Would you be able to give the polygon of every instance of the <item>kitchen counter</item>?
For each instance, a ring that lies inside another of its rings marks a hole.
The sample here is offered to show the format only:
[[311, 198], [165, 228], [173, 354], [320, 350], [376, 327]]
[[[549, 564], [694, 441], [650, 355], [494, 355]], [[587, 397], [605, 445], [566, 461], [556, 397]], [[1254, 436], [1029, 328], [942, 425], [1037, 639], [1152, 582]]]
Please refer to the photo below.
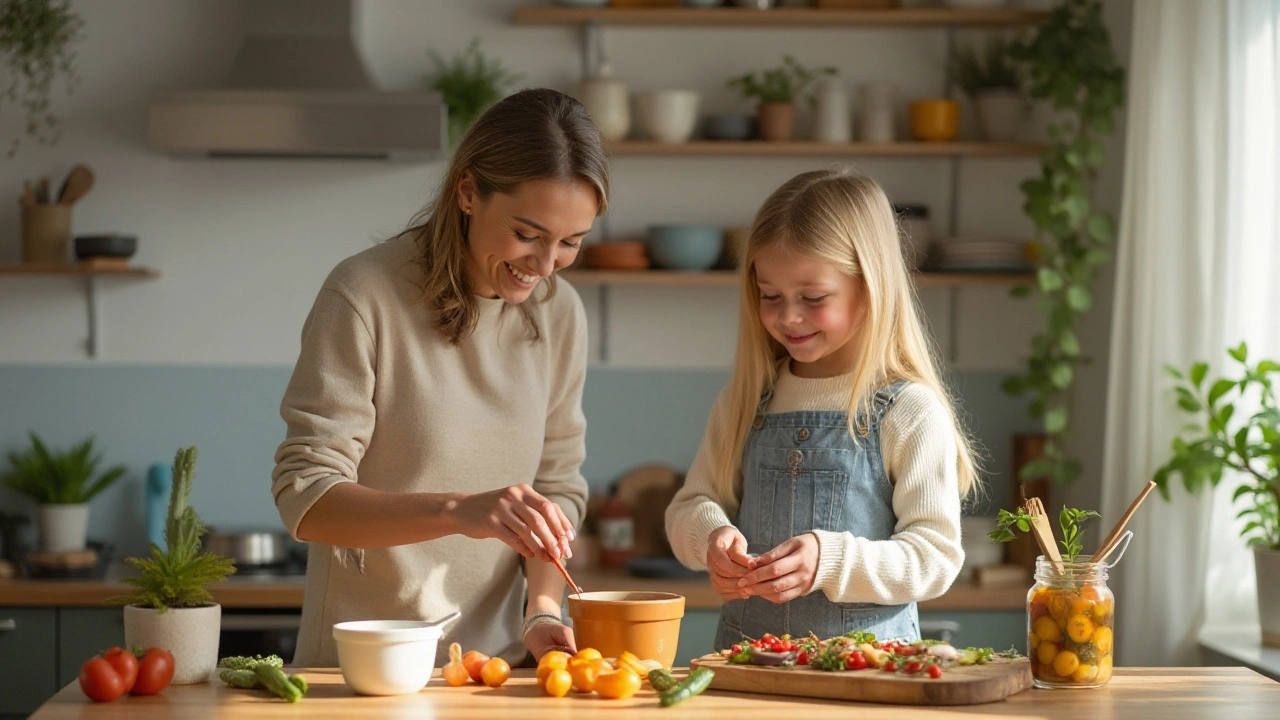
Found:
[[660, 708], [653, 690], [646, 688], [630, 700], [612, 701], [573, 693], [563, 698], [546, 697], [537, 687], [533, 669], [517, 670], [504, 687], [492, 689], [469, 683], [461, 688], [446, 687], [438, 676], [420, 693], [388, 697], [363, 697], [352, 694], [335, 668], [300, 670], [311, 686], [307, 697], [292, 706], [258, 691], [235, 690], [218, 681], [205, 684], [171, 687], [156, 697], [124, 697], [110, 703], [90, 703], [75, 682], [67, 686], [32, 715], [30, 720], [50, 720], [107, 718], [144, 720], [180, 717], [186, 720], [305, 716], [309, 718], [465, 718], [469, 720], [505, 720], [522, 714], [532, 717], [595, 717], [607, 709], [616, 720], [653, 717], [669, 720], [721, 717], [775, 719], [790, 712], [797, 716], [854, 710], [862, 720], [940, 720], [961, 715], [1081, 720], [1101, 718], [1160, 718], [1164, 720], [1216, 717], [1270, 717], [1280, 705], [1280, 685], [1245, 668], [1118, 668], [1109, 686], [1098, 690], [1027, 690], [1001, 702], [974, 706], [935, 708], [860, 704], [713, 691], [671, 708]]
[[[132, 588], [118, 580], [128, 569], [123, 567], [101, 580], [46, 580], [14, 579], [0, 580], [0, 606], [35, 607], [98, 607], [108, 597], [128, 593]], [[210, 588], [215, 600], [225, 607], [268, 608], [298, 608], [302, 607], [305, 579], [300, 576], [233, 576], [228, 581]], [[618, 590], [671, 592], [686, 596], [686, 609], [718, 610], [722, 601], [705, 579], [669, 579], [633, 577], [623, 572], [597, 571], [575, 571], [575, 579], [586, 591], [614, 591]], [[940, 598], [920, 603], [920, 610], [1022, 610], [1025, 606], [1027, 587], [981, 588], [969, 583], [958, 583]]]

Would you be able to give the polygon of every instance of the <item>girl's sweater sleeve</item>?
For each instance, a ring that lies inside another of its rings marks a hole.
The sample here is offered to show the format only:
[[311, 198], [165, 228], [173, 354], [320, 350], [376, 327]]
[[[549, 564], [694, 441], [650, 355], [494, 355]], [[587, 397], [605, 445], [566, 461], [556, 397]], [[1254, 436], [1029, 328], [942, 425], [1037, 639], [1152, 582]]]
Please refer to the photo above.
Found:
[[733, 498], [722, 496], [716, 492], [713, 481], [713, 458], [711, 448], [723, 445], [727, 416], [727, 389], [721, 391], [713, 406], [703, 438], [683, 485], [672, 500], [665, 513], [665, 529], [675, 556], [687, 567], [694, 569], [705, 569], [709, 535], [718, 528], [732, 524], [731, 515], [736, 515], [738, 502]]
[[957, 576], [964, 560], [960, 531], [961, 501], [958, 489], [958, 454], [951, 417], [941, 399], [930, 388], [914, 383], [906, 387], [885, 413], [881, 426], [881, 446], [886, 471], [893, 486], [892, 506], [897, 518], [894, 534], [889, 540], [874, 541], [845, 532], [815, 531], [820, 543], [819, 563], [812, 592], [821, 589], [832, 602], [862, 602], [892, 605], [935, 598], [945, 593]]

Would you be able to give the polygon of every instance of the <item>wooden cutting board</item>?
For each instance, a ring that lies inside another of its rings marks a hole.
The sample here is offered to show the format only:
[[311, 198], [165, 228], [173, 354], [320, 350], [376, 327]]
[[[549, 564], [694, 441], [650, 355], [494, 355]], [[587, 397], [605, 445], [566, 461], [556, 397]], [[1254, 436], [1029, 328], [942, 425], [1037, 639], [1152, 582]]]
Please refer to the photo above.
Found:
[[710, 688], [718, 690], [905, 705], [967, 705], [995, 702], [1032, 687], [1031, 668], [1027, 659], [999, 660], [984, 665], [948, 668], [939, 679], [892, 674], [873, 669], [856, 671], [830, 672], [799, 668], [778, 668], [731, 664], [718, 655], [712, 654], [691, 661], [691, 667], [708, 667], [716, 672]]

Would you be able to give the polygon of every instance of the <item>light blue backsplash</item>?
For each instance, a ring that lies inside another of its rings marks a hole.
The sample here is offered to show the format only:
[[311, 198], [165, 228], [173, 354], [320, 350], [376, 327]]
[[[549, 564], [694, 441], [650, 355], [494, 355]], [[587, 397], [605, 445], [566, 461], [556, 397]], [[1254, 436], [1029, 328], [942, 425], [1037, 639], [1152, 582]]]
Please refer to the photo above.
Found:
[[[137, 554], [145, 548], [142, 487], [150, 463], [170, 463], [177, 447], [195, 444], [201, 450], [192, 502], [209, 525], [225, 527], [279, 527], [279, 519], [268, 492], [274, 452], [284, 435], [277, 407], [291, 371], [285, 367], [110, 366], [0, 366], [0, 451], [25, 447], [27, 430], [36, 430], [47, 442], [63, 447], [94, 434], [107, 463], [125, 463], [130, 470], [123, 480], [93, 502], [89, 536], [116, 544], [118, 553]], [[602, 489], [633, 466], [661, 461], [682, 470], [692, 461], [702, 434], [708, 410], [729, 373], [715, 370], [652, 370], [593, 368], [588, 374], [584, 403], [588, 424], [588, 455], [583, 471], [594, 487]], [[990, 513], [1009, 496], [1009, 445], [1011, 435], [1034, 427], [1024, 414], [1022, 401], [1004, 396], [999, 389], [1001, 374], [970, 372], [954, 377], [972, 428], [991, 457], [986, 466], [995, 474], [985, 512]], [[0, 507], [35, 513], [30, 502], [0, 487]]]

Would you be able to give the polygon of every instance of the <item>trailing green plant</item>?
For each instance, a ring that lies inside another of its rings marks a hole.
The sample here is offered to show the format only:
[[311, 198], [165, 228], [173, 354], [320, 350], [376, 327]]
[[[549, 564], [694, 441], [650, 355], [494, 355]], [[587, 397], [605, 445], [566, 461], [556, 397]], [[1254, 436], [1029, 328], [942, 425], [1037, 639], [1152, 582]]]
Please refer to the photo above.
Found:
[[478, 38], [474, 38], [463, 52], [448, 61], [432, 49], [429, 53], [436, 66], [437, 72], [428, 82], [429, 88], [440, 93], [448, 109], [448, 128], [450, 145], [455, 145], [472, 123], [486, 109], [501, 98], [506, 87], [518, 80], [521, 76], [508, 70], [500, 60], [486, 57], [480, 50]]
[[1, 476], [3, 484], [41, 504], [76, 504], [87, 503], [118, 480], [127, 471], [124, 465], [115, 465], [99, 474], [98, 469], [103, 455], [94, 453], [94, 438], [89, 438], [69, 450], [49, 449], [35, 432], [30, 432], [31, 448], [25, 451], [10, 451], [7, 456], [12, 468]]
[[232, 560], [204, 552], [201, 539], [205, 528], [194, 508], [188, 505], [197, 453], [195, 446], [178, 450], [173, 465], [173, 482], [164, 535], [166, 549], [162, 550], [152, 542], [148, 557], [128, 557], [125, 561], [140, 571], [137, 577], [124, 578], [123, 582], [138, 588], [133, 594], [108, 598], [109, 603], [136, 605], [155, 609], [163, 614], [171, 607], [194, 607], [209, 604], [214, 599], [205, 586], [222, 582], [236, 570]]
[[963, 45], [954, 49], [949, 66], [949, 75], [952, 82], [963, 92], [971, 98], [979, 92], [989, 90], [1001, 90], [1020, 91], [1023, 86], [1023, 69], [1014, 59], [1011, 53], [1013, 42], [1002, 36], [991, 36], [980, 48], [976, 45]]
[[[70, 0], [0, 0], [0, 55], [8, 69], [9, 83], [4, 92], [5, 98], [25, 111], [24, 135], [42, 144], [55, 144], [60, 137], [61, 121], [52, 111], [51, 97], [55, 80], [60, 76], [64, 78], [69, 94], [79, 80], [75, 71], [75, 43], [82, 39], [83, 19], [70, 8]], [[14, 139], [7, 153], [7, 157], [13, 157], [20, 143], [20, 137]]]
[[[1059, 527], [1063, 538], [1057, 542], [1062, 546], [1062, 559], [1068, 563], [1074, 563], [1082, 551], [1083, 547], [1081, 526], [1091, 518], [1101, 518], [1100, 514], [1095, 511], [1064, 507], [1059, 512]], [[1007, 542], [1015, 539], [1015, 529], [1025, 533], [1031, 531], [1033, 516], [1023, 507], [1018, 507], [1012, 512], [1003, 509], [999, 510], [997, 518], [997, 528], [989, 533], [989, 538], [994, 542]]]
[[1093, 287], [1099, 267], [1109, 262], [1115, 222], [1093, 206], [1092, 193], [1095, 177], [1105, 158], [1100, 138], [1114, 132], [1114, 115], [1124, 101], [1124, 73], [1115, 56], [1098, 0], [1064, 0], [1029, 39], [1015, 44], [1010, 54], [1027, 68], [1030, 96], [1050, 101], [1057, 118], [1049, 127], [1050, 145], [1041, 156], [1041, 175], [1023, 182], [1024, 210], [1034, 223], [1042, 255], [1034, 287], [1020, 286], [1013, 289], [1016, 296], [1038, 295], [1037, 308], [1046, 320], [1045, 328], [1032, 339], [1025, 372], [1005, 379], [1004, 390], [1013, 395], [1032, 393], [1027, 412], [1042, 424], [1046, 439], [1042, 456], [1022, 466], [1020, 480], [1049, 479], [1069, 484], [1080, 472], [1080, 462], [1068, 457], [1063, 446], [1072, 434], [1068, 402], [1078, 366], [1085, 361], [1075, 327], [1081, 315], [1093, 306]]
[[[1232, 501], [1246, 499], [1247, 505], [1236, 515], [1237, 519], [1249, 518], [1240, 533], [1249, 545], [1280, 550], [1280, 416], [1272, 376], [1280, 372], [1280, 363], [1265, 359], [1252, 366], [1248, 361], [1248, 346], [1243, 342], [1227, 352], [1240, 365], [1241, 375], [1237, 378], [1220, 377], [1207, 382], [1209, 367], [1205, 362], [1195, 362], [1186, 374], [1171, 366], [1165, 369], [1177, 382], [1175, 388], [1179, 408], [1198, 419], [1170, 444], [1174, 456], [1155, 472], [1153, 479], [1164, 498], [1168, 501], [1173, 477], [1179, 476], [1185, 489], [1194, 496], [1207, 487], [1216, 487], [1228, 471], [1240, 480]], [[1247, 417], [1236, 418], [1236, 410], [1246, 403], [1259, 409]]]
[[762, 104], [782, 103], [786, 104], [793, 103], [813, 81], [822, 76], [835, 76], [836, 68], [829, 66], [812, 69], [801, 66], [791, 55], [783, 55], [783, 65], [778, 67], [745, 74], [728, 80], [726, 86], [735, 89], [746, 99], [756, 99]]

